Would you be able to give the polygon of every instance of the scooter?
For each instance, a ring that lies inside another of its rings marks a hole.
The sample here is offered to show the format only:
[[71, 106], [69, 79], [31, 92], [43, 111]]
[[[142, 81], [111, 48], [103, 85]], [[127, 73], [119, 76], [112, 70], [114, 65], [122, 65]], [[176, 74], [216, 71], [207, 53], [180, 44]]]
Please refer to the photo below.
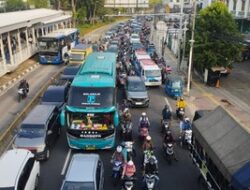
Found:
[[177, 118], [182, 119], [184, 118], [185, 112], [184, 108], [178, 108], [176, 111]]
[[121, 176], [122, 168], [122, 164], [124, 164], [120, 161], [114, 161], [113, 164], [112, 172], [113, 184], [116, 185], [118, 184], [116, 183], [118, 183]]
[[134, 142], [132, 141], [125, 141], [121, 143], [124, 148], [126, 149], [127, 161], [132, 160], [133, 160], [133, 159], [136, 155], [136, 153], [133, 147]]
[[121, 123], [121, 136], [124, 142], [125, 141], [133, 141], [132, 134], [132, 122], [125, 122]]
[[118, 74], [118, 85], [121, 87], [123, 87], [126, 83], [127, 74], [124, 72], [122, 72]]
[[182, 134], [183, 135], [179, 137], [181, 138], [180, 140], [180, 144], [182, 148], [184, 146], [182, 145], [187, 145], [188, 150], [189, 149], [191, 148], [192, 136], [192, 130], [190, 129], [186, 130], [184, 130]]
[[171, 143], [167, 143], [166, 147], [165, 145], [164, 148], [164, 152], [166, 156], [166, 158], [168, 162], [169, 166], [171, 164], [172, 160], [174, 157], [174, 153], [173, 144]]
[[132, 190], [134, 188], [135, 184], [135, 178], [131, 177], [125, 177], [123, 180], [123, 190]]
[[155, 188], [156, 184], [156, 178], [159, 177], [155, 174], [145, 174], [144, 178], [145, 182], [145, 189], [148, 190], [153, 190]]
[[18, 102], [22, 101], [21, 100], [26, 98], [27, 97], [27, 93], [25, 89], [23, 88], [19, 88], [18, 91]]
[[164, 134], [165, 133], [169, 130], [170, 130], [169, 123], [169, 121], [165, 119], [166, 120], [162, 120], [162, 125], [161, 123], [162, 127], [161, 125], [161, 130]]

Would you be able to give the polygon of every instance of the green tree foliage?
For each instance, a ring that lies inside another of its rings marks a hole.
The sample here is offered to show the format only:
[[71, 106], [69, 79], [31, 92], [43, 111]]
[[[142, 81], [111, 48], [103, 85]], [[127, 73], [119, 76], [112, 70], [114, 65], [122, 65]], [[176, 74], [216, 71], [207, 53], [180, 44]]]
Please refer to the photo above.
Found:
[[222, 66], [226, 67], [231, 65], [235, 60], [239, 59], [242, 46], [240, 43], [242, 41], [242, 37], [237, 28], [237, 26], [232, 16], [229, 12], [225, 4], [221, 2], [215, 2], [208, 7], [200, 11], [199, 16], [196, 21], [195, 36], [194, 56], [193, 58], [194, 66], [201, 71], [205, 68], [210, 68], [214, 66]]
[[6, 3], [6, 11], [12, 11], [23, 10], [27, 8], [27, 5], [21, 0], [7, 0]]
[[48, 8], [49, 4], [48, 5], [48, 0], [30, 0], [28, 1], [29, 5], [34, 6], [36, 8]]

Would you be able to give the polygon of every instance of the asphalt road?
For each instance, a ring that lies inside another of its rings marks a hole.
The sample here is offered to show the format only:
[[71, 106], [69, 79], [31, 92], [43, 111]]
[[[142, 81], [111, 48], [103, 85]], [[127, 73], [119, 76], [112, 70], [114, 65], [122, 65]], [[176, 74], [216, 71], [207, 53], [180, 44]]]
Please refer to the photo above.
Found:
[[[159, 171], [160, 181], [158, 189], [166, 190], [182, 190], [186, 189], [199, 190], [201, 189], [197, 182], [198, 172], [194, 165], [193, 165], [189, 156], [188, 151], [176, 146], [176, 151], [179, 162], [174, 162], [169, 166], [162, 151], [162, 136], [160, 129], [161, 110], [166, 103], [165, 96], [162, 88], [149, 88], [150, 104], [149, 108], [145, 108], [131, 109], [132, 115], [133, 129], [135, 142], [136, 156], [134, 160], [137, 167], [137, 176], [136, 189], [142, 189], [142, 182], [141, 167], [142, 159], [142, 152], [141, 143], [138, 138], [137, 131], [138, 121], [142, 111], [146, 111], [149, 117], [151, 123], [150, 134], [153, 140], [155, 150], [154, 150], [159, 162]], [[66, 140], [65, 131], [64, 131], [52, 149], [51, 154], [51, 158], [47, 161], [41, 163], [40, 190], [59, 190], [65, 173], [65, 165], [68, 166], [66, 159], [69, 153], [71, 158], [74, 153], [91, 153], [88, 151], [83, 151], [69, 150]], [[102, 156], [101, 157], [104, 163], [105, 171], [105, 179], [104, 190], [121, 189], [121, 184], [119, 184], [115, 187], [113, 186], [111, 177], [112, 169], [110, 162], [110, 159], [113, 152], [112, 150], [104, 150], [102, 151], [94, 151]], [[175, 133], [178, 133], [177, 120], [174, 120], [172, 128]], [[117, 95], [120, 102], [122, 98], [121, 91], [119, 91]], [[171, 99], [169, 101], [172, 107], [176, 101]], [[119, 140], [117, 136], [117, 144]], [[88, 171], [82, 171], [83, 173]]]

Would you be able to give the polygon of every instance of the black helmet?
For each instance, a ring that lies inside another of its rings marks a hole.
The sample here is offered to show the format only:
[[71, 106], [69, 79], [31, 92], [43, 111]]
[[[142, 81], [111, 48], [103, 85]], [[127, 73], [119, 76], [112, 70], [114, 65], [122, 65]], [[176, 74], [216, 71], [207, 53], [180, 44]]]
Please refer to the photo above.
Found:
[[168, 105], [165, 105], [165, 109], [169, 109]]

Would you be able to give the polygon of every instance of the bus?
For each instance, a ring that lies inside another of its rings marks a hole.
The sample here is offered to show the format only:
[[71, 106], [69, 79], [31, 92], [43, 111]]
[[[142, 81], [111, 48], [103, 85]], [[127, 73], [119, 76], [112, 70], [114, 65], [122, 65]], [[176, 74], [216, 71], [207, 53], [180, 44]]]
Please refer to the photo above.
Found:
[[39, 38], [38, 39], [39, 62], [41, 64], [60, 64], [68, 61], [69, 59], [69, 53], [70, 49], [74, 47], [78, 43], [79, 37], [79, 33], [78, 29], [73, 28], [69, 28], [67, 29], [59, 29]]
[[61, 116], [61, 124], [66, 127], [67, 135], [67, 140], [70, 147], [74, 149], [83, 149], [87, 150], [104, 149], [109, 149], [114, 147], [115, 141], [115, 135], [119, 120], [118, 112], [116, 104], [116, 56], [114, 53], [100, 52], [96, 52], [91, 54], [87, 57], [85, 62], [81, 67], [70, 86], [68, 101]]
[[134, 65], [135, 71], [137, 75], [143, 78], [146, 86], [159, 86], [162, 84], [162, 80], [161, 69], [151, 58], [145, 50], [137, 50], [134, 55], [135, 57], [134, 61]]

